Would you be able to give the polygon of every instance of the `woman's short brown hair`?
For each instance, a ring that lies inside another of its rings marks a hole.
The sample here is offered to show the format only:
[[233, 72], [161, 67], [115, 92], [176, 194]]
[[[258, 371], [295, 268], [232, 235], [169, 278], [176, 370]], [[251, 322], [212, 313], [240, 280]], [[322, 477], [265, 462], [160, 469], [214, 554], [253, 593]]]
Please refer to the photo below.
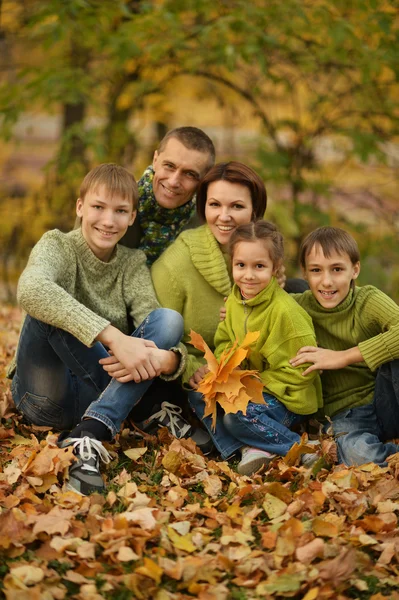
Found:
[[197, 213], [201, 220], [205, 223], [205, 207], [207, 198], [208, 184], [221, 180], [227, 181], [234, 184], [238, 184], [246, 187], [250, 191], [252, 203], [252, 220], [257, 220], [263, 218], [267, 204], [267, 193], [264, 183], [254, 170], [242, 163], [235, 161], [231, 161], [226, 163], [219, 163], [210, 169], [201, 181], [196, 195], [197, 199]]

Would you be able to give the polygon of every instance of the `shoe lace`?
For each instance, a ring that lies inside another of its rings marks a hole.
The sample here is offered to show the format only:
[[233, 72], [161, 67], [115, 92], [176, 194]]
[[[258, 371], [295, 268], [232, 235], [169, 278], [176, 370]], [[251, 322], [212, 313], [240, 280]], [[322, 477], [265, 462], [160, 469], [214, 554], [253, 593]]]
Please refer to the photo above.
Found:
[[107, 465], [111, 460], [111, 456], [100, 441], [89, 437], [90, 436], [85, 436], [82, 438], [70, 438], [70, 442], [73, 446], [75, 453], [84, 461], [85, 461], [81, 468], [88, 471], [97, 471], [97, 468], [85, 462], [98, 457]]
[[152, 415], [151, 420], [158, 418], [161, 422], [167, 417], [169, 418], [168, 429], [169, 427], [173, 436], [178, 437], [177, 434], [178, 432], [182, 438], [190, 429], [190, 425], [184, 421], [183, 417], [181, 416], [182, 410], [181, 408], [166, 401], [161, 403], [161, 410], [156, 413]]

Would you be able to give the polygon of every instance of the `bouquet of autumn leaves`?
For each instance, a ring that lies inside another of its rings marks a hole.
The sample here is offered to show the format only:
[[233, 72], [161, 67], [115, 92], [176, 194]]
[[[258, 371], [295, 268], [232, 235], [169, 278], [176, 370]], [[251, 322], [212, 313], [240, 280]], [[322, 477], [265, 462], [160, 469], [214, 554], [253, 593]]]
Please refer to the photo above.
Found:
[[262, 393], [263, 389], [263, 384], [257, 371], [240, 369], [238, 367], [250, 352], [250, 346], [259, 338], [259, 332], [248, 332], [241, 344], [235, 341], [233, 345], [224, 350], [218, 361], [200, 334], [190, 330], [190, 343], [204, 354], [209, 370], [199, 385], [197, 391], [203, 394], [205, 405], [204, 417], [212, 415], [212, 429], [216, 428], [217, 403], [221, 406], [226, 414], [242, 411], [245, 415], [249, 401], [265, 405]]

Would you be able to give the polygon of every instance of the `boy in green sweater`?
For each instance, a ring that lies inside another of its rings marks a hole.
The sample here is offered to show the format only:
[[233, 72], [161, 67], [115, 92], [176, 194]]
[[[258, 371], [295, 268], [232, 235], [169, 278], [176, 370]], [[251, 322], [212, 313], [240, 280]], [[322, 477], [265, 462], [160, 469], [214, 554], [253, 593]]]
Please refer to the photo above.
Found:
[[[179, 376], [185, 365], [184, 352], [177, 347], [183, 332], [183, 319], [176, 311], [160, 308], [155, 296], [144, 252], [119, 246], [118, 242], [135, 219], [137, 202], [137, 185], [132, 175], [124, 168], [113, 164], [103, 164], [89, 172], [83, 181], [76, 207], [77, 214], [81, 219], [81, 228], [65, 234], [56, 229], [45, 233], [33, 249], [18, 285], [18, 301], [27, 314], [23, 324], [13, 370], [12, 395], [17, 408], [28, 422], [60, 430], [73, 428], [69, 434], [63, 433], [58, 441], [61, 446], [73, 445], [77, 461], [70, 467], [69, 488], [82, 494], [103, 490], [104, 484], [98, 468], [100, 460], [109, 462], [109, 456], [101, 442], [112, 439], [119, 431], [122, 422], [157, 376], [172, 380]], [[181, 419], [174, 423], [179, 437], [188, 433], [190, 426]]]
[[304, 345], [290, 362], [294, 367], [306, 363], [314, 363], [303, 372], [304, 376], [316, 370], [321, 370], [325, 415], [330, 417], [338, 448], [339, 460], [347, 465], [357, 465], [369, 462], [384, 465], [387, 457], [399, 451], [399, 446], [384, 441], [399, 436], [399, 362], [399, 306], [381, 291], [372, 286], [355, 287], [355, 281], [360, 271], [360, 257], [358, 247], [354, 239], [344, 230], [331, 227], [321, 227], [309, 234], [303, 242], [300, 251], [300, 262], [304, 275], [310, 285], [310, 290], [293, 296], [312, 318], [319, 347]]

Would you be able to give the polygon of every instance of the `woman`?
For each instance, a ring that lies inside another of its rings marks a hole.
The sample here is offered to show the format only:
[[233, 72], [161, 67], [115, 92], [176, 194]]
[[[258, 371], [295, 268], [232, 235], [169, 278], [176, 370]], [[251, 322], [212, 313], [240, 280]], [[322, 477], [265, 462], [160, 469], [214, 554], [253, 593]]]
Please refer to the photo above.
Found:
[[234, 230], [240, 225], [263, 218], [267, 203], [267, 195], [263, 181], [251, 168], [239, 162], [232, 161], [215, 165], [204, 177], [197, 192], [197, 213], [204, 225], [183, 232], [152, 266], [151, 274], [155, 290], [160, 303], [163, 307], [172, 308], [181, 314], [184, 320], [184, 334], [181, 342], [187, 344], [188, 356], [187, 366], [183, 376], [183, 384], [195, 387], [204, 374], [205, 361], [201, 353], [188, 343], [191, 329], [201, 334], [210, 349], [214, 348], [214, 335], [220, 319], [220, 310], [232, 287], [230, 259], [227, 253], [227, 245]]

